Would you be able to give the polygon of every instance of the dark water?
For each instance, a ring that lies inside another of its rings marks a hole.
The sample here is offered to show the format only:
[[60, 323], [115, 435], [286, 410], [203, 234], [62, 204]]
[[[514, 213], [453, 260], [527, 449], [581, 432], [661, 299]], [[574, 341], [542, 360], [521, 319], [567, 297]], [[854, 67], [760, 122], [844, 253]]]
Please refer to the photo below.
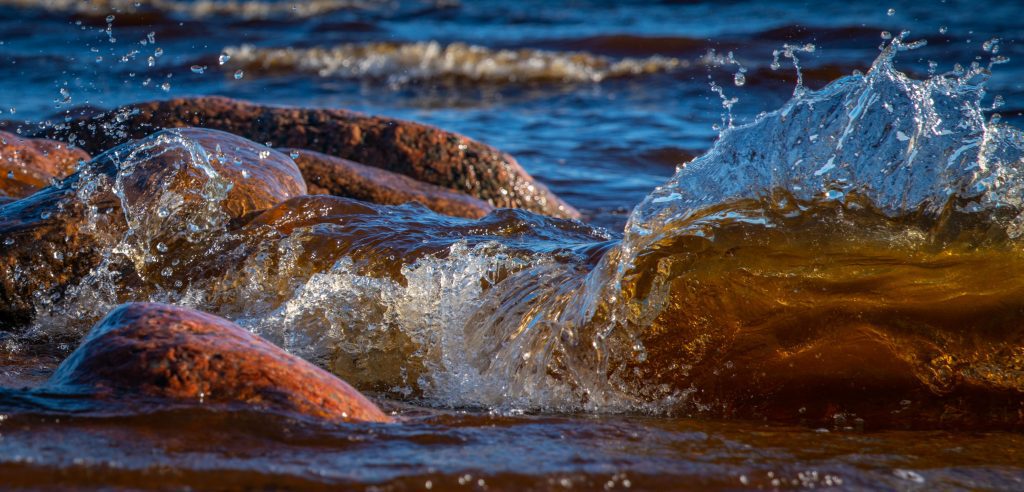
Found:
[[[328, 2], [295, 4], [271, 2], [229, 7], [216, 3], [170, 1], [93, 5], [79, 3], [0, 1], [0, 103], [6, 119], [62, 119], [66, 111], [84, 105], [108, 109], [129, 102], [188, 95], [217, 94], [269, 103], [346, 108], [426, 122], [469, 135], [512, 153], [537, 178], [584, 213], [589, 221], [618, 237], [632, 208], [650, 195], [648, 209], [668, 192], [651, 193], [675, 173], [677, 166], [707, 151], [730, 115], [736, 126], [784, 105], [793, 94], [798, 71], [784, 55], [773, 70], [773, 50], [814, 43], [814, 52], [796, 52], [804, 84], [815, 90], [842, 76], [870, 68], [887, 32], [911, 31], [907, 39], [926, 39], [928, 45], [896, 57], [896, 68], [920, 78], [1006, 55], [1010, 63], [996, 65], [981, 105], [1001, 114], [1004, 122], [1022, 122], [1024, 79], [1020, 63], [1023, 9], [1012, 2], [761, 3], [747, 2], [360, 2], [354, 7]], [[383, 403], [408, 421], [402, 425], [331, 427], [276, 415], [183, 408], [151, 413], [113, 413], [68, 401], [26, 401], [7, 393], [0, 395], [0, 475], [7, 486], [34, 488], [50, 485], [178, 488], [327, 487], [555, 489], [702, 488], [1017, 489], [1024, 487], [1024, 442], [1018, 432], [863, 431], [856, 423], [838, 422], [823, 428], [691, 418], [691, 412], [586, 411], [552, 414], [536, 407], [474, 405], [471, 396], [402, 401], [387, 392]], [[33, 385], [48, 375], [60, 357], [14, 360], [3, 366], [5, 386]], [[1017, 297], [995, 295], [993, 305], [1016, 310]], [[527, 50], [512, 62], [500, 50]], [[259, 315], [250, 313], [248, 328], [260, 328]], [[998, 54], [982, 45], [999, 37]]]

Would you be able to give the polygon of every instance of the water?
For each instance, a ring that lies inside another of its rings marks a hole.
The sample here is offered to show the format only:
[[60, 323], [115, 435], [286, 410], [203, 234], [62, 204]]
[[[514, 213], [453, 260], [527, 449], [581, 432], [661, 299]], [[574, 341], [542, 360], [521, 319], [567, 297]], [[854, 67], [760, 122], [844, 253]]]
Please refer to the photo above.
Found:
[[[212, 93], [274, 103], [344, 107], [423, 121], [472, 136], [514, 153], [531, 173], [584, 213], [589, 225], [510, 210], [476, 222], [435, 215], [417, 206], [381, 207], [328, 198], [297, 198], [222, 234], [226, 178], [189, 136], [167, 132], [139, 150], [117, 152], [115, 171], [82, 176], [67, 199], [88, 201], [112, 186], [126, 222], [95, 235], [102, 262], [62, 298], [32, 300], [38, 318], [25, 332], [7, 338], [6, 386], [37, 385], [98, 317], [120, 302], [148, 299], [187, 305], [223, 316], [324, 367], [383, 400], [406, 424], [333, 428], [287, 416], [181, 408], [148, 414], [10, 391], [3, 400], [3, 474], [30, 488], [56, 473], [68, 484], [308, 486], [528, 488], [1020, 488], [1023, 474], [1019, 433], [970, 431], [1018, 426], [1022, 387], [1020, 210], [1022, 137], [1017, 130], [1021, 86], [1015, 5], [925, 5], [684, 4], [412, 3], [314, 2], [293, 10], [271, 1], [230, 8], [216, 3], [169, 1], [84, 8], [73, 2], [37, 9], [13, 1], [0, 8], [0, 59], [18, 68], [0, 74], [12, 118], [38, 120], [83, 104], [105, 107], [154, 98]], [[158, 155], [177, 155], [180, 173], [133, 196], [132, 173]], [[174, 179], [194, 180], [194, 198], [178, 197]], [[198, 207], [160, 208], [177, 200]], [[879, 428], [946, 428], [943, 432]]]

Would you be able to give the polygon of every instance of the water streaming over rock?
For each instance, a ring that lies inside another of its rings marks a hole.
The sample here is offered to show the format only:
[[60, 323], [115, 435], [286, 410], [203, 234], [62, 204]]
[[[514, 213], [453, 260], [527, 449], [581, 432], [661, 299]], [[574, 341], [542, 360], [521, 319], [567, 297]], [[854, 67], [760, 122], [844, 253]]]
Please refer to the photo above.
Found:
[[[89, 324], [117, 303], [133, 300], [171, 301], [225, 316], [293, 352], [329, 368], [361, 388], [445, 406], [481, 406], [500, 410], [693, 412], [796, 420], [806, 413], [828, 415], [833, 404], [876, 420], [912, 408], [924, 415], [951, 395], [1000, 394], [989, 401], [1012, 401], [1024, 388], [1024, 337], [1014, 318], [1024, 303], [1024, 261], [1019, 248], [1023, 143], [1019, 130], [987, 120], [980, 103], [987, 71], [983, 66], [917, 81], [894, 69], [894, 57], [907, 46], [896, 37], [866, 74], [841, 78], [818, 92], [799, 87], [787, 105], [746, 125], [726, 128], [710, 151], [685, 165], [634, 210], [622, 240], [580, 223], [503, 209], [477, 221], [439, 216], [417, 205], [379, 206], [333, 197], [294, 197], [258, 215], [229, 223], [221, 203], [231, 184], [211, 168], [209, 150], [199, 150], [186, 134], [172, 133], [97, 158], [117, 161], [116, 188], [129, 228], [105, 245], [104, 261], [54, 303], [37, 305], [37, 321], [26, 337]], [[196, 179], [187, 198], [161, 180], [140, 188], [153, 195], [131, 195], [121, 186], [139, 163], [169, 153], [181, 172]], [[193, 265], [186, 271], [147, 275], [147, 265], [176, 237], [184, 237], [162, 260]], [[859, 405], [866, 393], [887, 401], [876, 414]], [[77, 178], [83, 194], [90, 190], [88, 175]]]

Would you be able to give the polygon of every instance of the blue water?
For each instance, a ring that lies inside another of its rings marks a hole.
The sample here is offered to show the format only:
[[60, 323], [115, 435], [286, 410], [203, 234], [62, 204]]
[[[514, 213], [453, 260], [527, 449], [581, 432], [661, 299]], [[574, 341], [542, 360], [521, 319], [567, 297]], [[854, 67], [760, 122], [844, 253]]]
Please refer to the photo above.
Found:
[[[724, 112], [720, 98], [708, 84], [713, 81], [738, 100], [731, 109], [737, 123], [782, 105], [794, 89], [795, 71], [785, 58], [779, 70], [771, 70], [772, 52], [787, 44], [815, 43], [816, 51], [799, 55], [807, 86], [817, 89], [838, 76], [869, 67], [885, 32], [910, 31], [910, 39], [927, 39], [927, 46], [899, 58], [900, 69], [924, 75], [931, 60], [940, 74], [976, 60], [986, 64], [993, 55], [983, 50], [985, 40], [1001, 38], [999, 54], [1011, 62], [997, 66], [989, 84], [990, 96], [1001, 95], [1007, 104], [998, 110], [1007, 120], [1019, 119], [1024, 105], [1024, 71], [1019, 42], [1024, 32], [1015, 2], [717, 2], [481, 1], [367, 3], [366, 8], [337, 10], [307, 17], [285, 11], [254, 17], [242, 11], [203, 15], [186, 8], [191, 2], [172, 2], [179, 8], [155, 8], [145, 17], [103, 8], [54, 6], [40, 1], [35, 8], [8, 6], [32, 2], [0, 1], [0, 104], [5, 118], [35, 121], [84, 104], [108, 109], [129, 102], [190, 95], [217, 94], [270, 103], [343, 108], [422, 121], [466, 134], [513, 153], [529, 171], [599, 224], [619, 231], [629, 209], [674, 172], [675, 166], [706, 150], [715, 137]], [[225, 48], [248, 44], [269, 49], [379, 42], [461, 42], [489, 48], [576, 51], [617, 58], [660, 55], [690, 62], [690, 66], [663, 73], [613, 78], [598, 82], [536, 81], [498, 83], [438, 78], [401, 83], [399, 71], [389, 78], [324, 76], [287, 69], [264, 73], [244, 69], [242, 79], [234, 79], [234, 64], [219, 65], [217, 58]], [[746, 84], [739, 88], [732, 82], [738, 66], [715, 67], [699, 61], [712, 48], [721, 56], [731, 51], [746, 71]], [[146, 61], [157, 46], [164, 51], [151, 68]], [[202, 74], [191, 71], [192, 65], [207, 66]]]

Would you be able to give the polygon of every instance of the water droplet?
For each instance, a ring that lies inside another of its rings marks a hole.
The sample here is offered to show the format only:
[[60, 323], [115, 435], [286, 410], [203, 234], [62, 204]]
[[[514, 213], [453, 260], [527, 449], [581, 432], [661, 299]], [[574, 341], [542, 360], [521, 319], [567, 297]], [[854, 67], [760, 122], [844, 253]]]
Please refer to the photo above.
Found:
[[149, 56], [147, 62], [148, 66], [151, 67], [155, 66], [155, 59], [153, 56]]
[[8, 179], [14, 179], [15, 176], [13, 171], [8, 171], [7, 176]]
[[261, 150], [258, 155], [260, 159], [265, 159], [269, 157], [270, 155], [270, 151], [265, 150]]
[[169, 216], [170, 214], [170, 210], [165, 207], [159, 207], [157, 211], [157, 215], [161, 218], [165, 218]]
[[243, 70], [237, 70], [234, 74], [234, 78], [237, 80], [239, 80], [243, 78], [244, 77], [244, 73]]
[[41, 219], [46, 220], [50, 218], [52, 214], [48, 211], [45, 211], [40, 214]]
[[939, 33], [941, 34], [945, 34], [948, 32], [948, 28], [945, 26], [941, 26], [939, 29]]
[[59, 251], [54, 251], [53, 254], [53, 258], [58, 261], [63, 261], [64, 257], [63, 253]]
[[736, 86], [741, 86], [745, 85], [746, 79], [745, 80], [745, 75], [742, 73], [736, 73], [734, 76], [734, 82]]
[[155, 32], [151, 32], [147, 34], [147, 39], [150, 44], [155, 43]]
[[115, 16], [113, 15], [109, 15], [106, 17], [106, 21], [108, 24], [113, 22], [115, 20]]
[[7, 246], [13, 245], [15, 242], [15, 240], [14, 239], [9, 237], [4, 240], [3, 244]]
[[244, 179], [248, 179], [250, 176], [250, 174], [248, 170], [247, 169], [243, 169], [241, 172], [241, 174]]
[[160, 49], [159, 47], [155, 49], [153, 55], [155, 57], [160, 57], [163, 55], [163, 51], [161, 47]]
[[226, 63], [230, 60], [230, 55], [226, 54], [221, 54], [218, 59], [220, 65], [224, 65]]
[[890, 16], [894, 16], [896, 12], [897, 11], [893, 8], [889, 8], [887, 11], [887, 15]]
[[173, 271], [169, 266], [161, 270], [161, 275], [165, 277], [169, 277], [172, 275]]
[[892, 39], [892, 35], [891, 32], [887, 31], [881, 31], [880, 35], [882, 39], [887, 40]]
[[157, 243], [156, 248], [159, 252], [163, 253], [167, 253], [168, 249], [167, 245], [162, 242], [158, 242], [160, 243]]
[[198, 74], [202, 74], [205, 72], [206, 66], [192, 65], [189, 69], [194, 73]]
[[294, 150], [292, 150], [289, 154], [292, 159], [296, 159], [300, 157], [300, 155], [298, 151]]
[[163, 82], [165, 83], [161, 84], [160, 88], [165, 91], [169, 91], [171, 87], [172, 86], [168, 83], [170, 82]]

